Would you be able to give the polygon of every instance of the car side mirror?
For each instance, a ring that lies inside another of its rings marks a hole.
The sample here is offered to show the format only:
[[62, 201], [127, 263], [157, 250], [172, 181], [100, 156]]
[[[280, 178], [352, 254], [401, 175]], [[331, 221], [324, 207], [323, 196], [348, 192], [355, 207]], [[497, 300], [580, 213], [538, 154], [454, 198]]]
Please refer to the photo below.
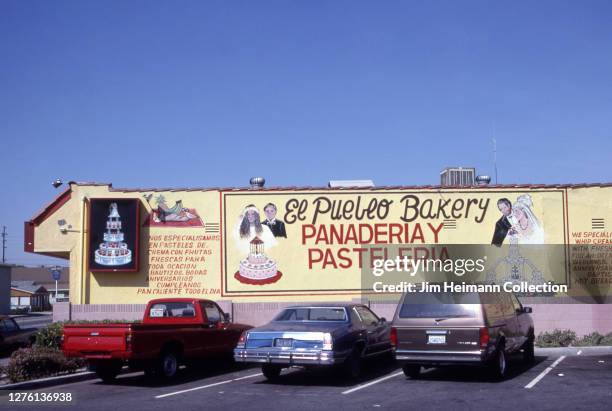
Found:
[[523, 307], [523, 313], [527, 313], [529, 314], [533, 312], [532, 307]]
[[383, 324], [387, 322], [386, 318], [385, 317], [381, 317], [379, 321], [382, 325]]
[[224, 322], [228, 323], [231, 322], [231, 318], [230, 314], [226, 313], [223, 314]]

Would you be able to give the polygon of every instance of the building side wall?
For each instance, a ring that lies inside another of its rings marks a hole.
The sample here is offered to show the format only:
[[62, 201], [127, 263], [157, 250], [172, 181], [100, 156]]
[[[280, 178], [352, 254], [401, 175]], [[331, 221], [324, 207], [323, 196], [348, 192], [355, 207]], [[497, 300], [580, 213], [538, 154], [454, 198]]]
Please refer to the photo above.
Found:
[[9, 266], [0, 265], [0, 314], [10, 314], [11, 296], [11, 267]]
[[[605, 334], [612, 332], [612, 304], [529, 304], [533, 309], [532, 317], [537, 334], [555, 329], [572, 330], [580, 337], [595, 331]], [[64, 303], [58, 303], [54, 305], [53, 314], [54, 321], [81, 320], [138, 320], [142, 318], [147, 304], [88, 304], [84, 305]], [[297, 304], [293, 302], [265, 303], [237, 303], [225, 301], [219, 305], [225, 312], [231, 314], [233, 321], [254, 326], [259, 326], [271, 321], [280, 310], [288, 306]], [[371, 303], [370, 308], [379, 316], [391, 322], [397, 305], [388, 303]]]

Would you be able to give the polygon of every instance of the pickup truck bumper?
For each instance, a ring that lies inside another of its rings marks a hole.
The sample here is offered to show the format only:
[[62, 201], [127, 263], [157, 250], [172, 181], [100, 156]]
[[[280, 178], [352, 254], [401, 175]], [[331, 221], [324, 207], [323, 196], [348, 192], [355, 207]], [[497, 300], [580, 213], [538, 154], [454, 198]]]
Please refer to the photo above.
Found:
[[123, 351], [114, 352], [94, 351], [83, 351], [63, 350], [64, 355], [67, 357], [75, 357], [84, 358], [90, 360], [120, 360], [124, 361], [128, 360], [135, 359], [134, 353]]
[[344, 352], [337, 352], [325, 350], [305, 350], [257, 349], [234, 349], [234, 358], [236, 362], [261, 363], [271, 363], [289, 365], [332, 365], [341, 363], [345, 361], [350, 353], [350, 351]]
[[426, 350], [395, 350], [395, 357], [397, 361], [403, 364], [439, 365], [451, 365], [455, 364], [478, 365], [484, 365], [487, 360], [484, 350], [462, 351], [448, 351]]

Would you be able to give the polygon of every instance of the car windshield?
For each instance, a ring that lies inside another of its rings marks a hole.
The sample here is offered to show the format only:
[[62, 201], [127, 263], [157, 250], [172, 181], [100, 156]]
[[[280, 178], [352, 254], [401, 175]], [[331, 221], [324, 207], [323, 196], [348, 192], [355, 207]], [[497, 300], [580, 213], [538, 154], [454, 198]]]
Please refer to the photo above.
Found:
[[477, 293], [414, 293], [406, 296], [402, 304], [399, 315], [400, 318], [438, 318], [442, 319], [451, 318], [472, 318], [477, 316], [480, 305], [479, 297]]
[[278, 322], [283, 321], [324, 321], [343, 322], [347, 320], [345, 308], [341, 307], [296, 307], [294, 308], [288, 308], [282, 311], [274, 320]]

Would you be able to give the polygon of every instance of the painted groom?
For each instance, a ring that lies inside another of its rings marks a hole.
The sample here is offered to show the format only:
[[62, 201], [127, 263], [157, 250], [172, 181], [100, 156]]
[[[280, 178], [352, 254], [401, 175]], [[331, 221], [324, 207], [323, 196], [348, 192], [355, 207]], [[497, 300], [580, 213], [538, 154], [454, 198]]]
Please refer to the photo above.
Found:
[[509, 199], [505, 198], [502, 198], [497, 201], [497, 206], [502, 214], [502, 216], [496, 223], [492, 241], [492, 244], [498, 247], [502, 245], [505, 239], [508, 234], [512, 229], [512, 225], [509, 219], [512, 213], [512, 205]]
[[286, 238], [287, 236], [284, 222], [281, 220], [276, 218], [277, 210], [276, 206], [272, 203], [268, 203], [264, 208], [264, 212], [266, 216], [266, 220], [262, 221], [261, 223], [269, 227], [275, 237], [282, 237]]

